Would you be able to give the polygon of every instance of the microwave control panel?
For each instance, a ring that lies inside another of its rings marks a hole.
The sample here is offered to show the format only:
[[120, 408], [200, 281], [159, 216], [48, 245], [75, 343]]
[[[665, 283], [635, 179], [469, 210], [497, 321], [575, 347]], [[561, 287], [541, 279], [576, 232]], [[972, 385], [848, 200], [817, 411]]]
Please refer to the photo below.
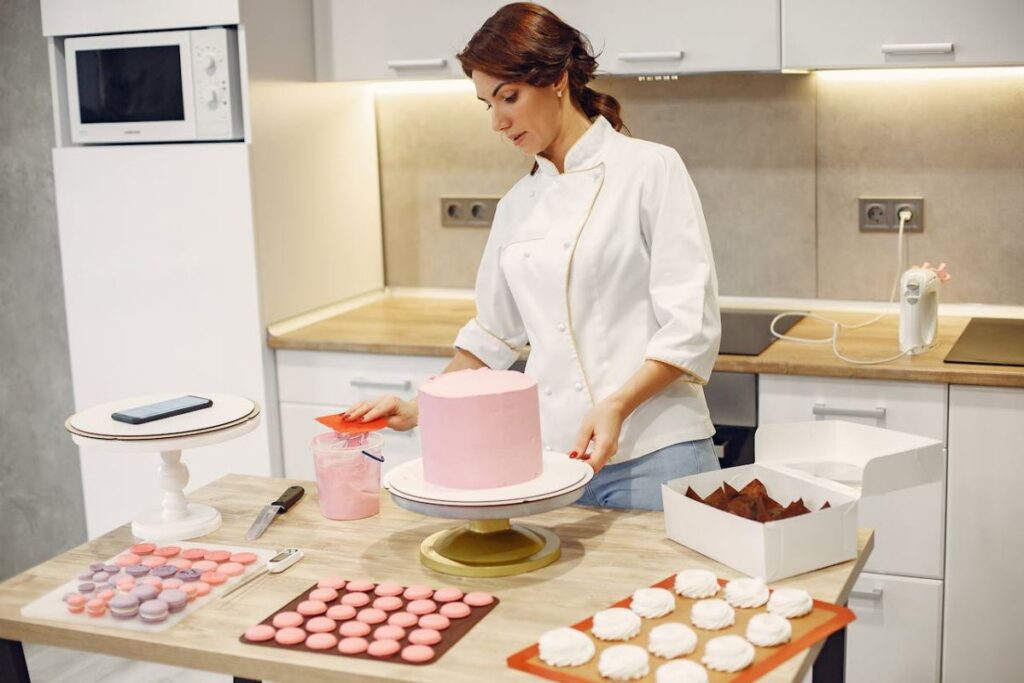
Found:
[[191, 49], [197, 140], [216, 139], [239, 139], [243, 138], [241, 96], [236, 29], [210, 28], [190, 31]]

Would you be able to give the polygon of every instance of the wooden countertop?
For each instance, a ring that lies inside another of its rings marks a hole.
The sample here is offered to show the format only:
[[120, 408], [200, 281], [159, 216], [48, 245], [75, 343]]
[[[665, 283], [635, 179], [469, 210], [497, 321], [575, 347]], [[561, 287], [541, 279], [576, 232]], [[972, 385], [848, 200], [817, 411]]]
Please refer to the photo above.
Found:
[[[530, 522], [555, 530], [562, 542], [562, 558], [555, 564], [522, 576], [487, 579], [466, 579], [435, 574], [418, 563], [418, 546], [425, 537], [455, 522], [426, 517], [398, 508], [385, 495], [379, 516], [353, 522], [333, 522], [320, 516], [314, 483], [230, 474], [190, 495], [192, 500], [216, 505], [224, 517], [223, 527], [202, 539], [211, 545], [224, 544], [278, 548], [296, 546], [306, 550], [305, 558], [281, 575], [265, 575], [187, 616], [181, 623], [162, 633], [103, 628], [88, 623], [48, 622], [20, 617], [21, 607], [47, 593], [97, 559], [111, 557], [134, 542], [128, 524], [0, 584], [0, 638], [53, 645], [196, 668], [255, 679], [309, 683], [345, 681], [433, 681], [477, 683], [485, 673], [490, 681], [537, 681], [534, 676], [505, 667], [507, 656], [534, 642], [545, 630], [574, 623], [643, 587], [685, 568], [706, 568], [727, 579], [739, 574], [664, 538], [661, 512], [617, 511], [571, 506], [530, 518]], [[325, 575], [355, 576], [403, 584], [452, 585], [495, 593], [502, 602], [435, 664], [421, 667], [245, 645], [238, 640], [240, 634]], [[772, 584], [804, 587], [817, 599], [844, 604], [873, 546], [873, 532], [860, 530], [858, 559]], [[306, 486], [306, 497], [272, 525], [257, 543], [244, 542], [244, 534], [259, 507], [274, 499], [286, 486], [297, 483]], [[760, 679], [772, 683], [801, 682], [821, 644]]]
[[[452, 343], [458, 331], [476, 313], [472, 300], [410, 297], [390, 297], [285, 334], [267, 336], [271, 348], [445, 357], [452, 355]], [[828, 344], [807, 344], [778, 340], [759, 356], [720, 355], [715, 366], [715, 371], [912, 381], [990, 386], [1024, 387], [1024, 367], [944, 363], [943, 359], [968, 323], [969, 318], [940, 317], [938, 345], [927, 353], [877, 365], [854, 365], [835, 358]], [[898, 354], [898, 315], [892, 314], [865, 328], [842, 331], [838, 345], [839, 351], [850, 358], [865, 359], [885, 358]], [[828, 336], [831, 325], [806, 317], [789, 331], [790, 335], [810, 338]], [[821, 313], [845, 324], [854, 324], [873, 318], [874, 313]]]

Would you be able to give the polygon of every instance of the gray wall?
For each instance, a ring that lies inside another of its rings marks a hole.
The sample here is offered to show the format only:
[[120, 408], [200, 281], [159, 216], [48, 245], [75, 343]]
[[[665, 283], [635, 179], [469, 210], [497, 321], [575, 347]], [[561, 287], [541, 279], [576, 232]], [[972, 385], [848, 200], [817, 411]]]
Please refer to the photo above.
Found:
[[46, 44], [41, 34], [39, 3], [22, 0], [0, 0], [0, 521], [0, 579], [6, 578], [86, 540], [78, 451], [61, 426], [73, 407], [50, 149], [53, 144], [53, 123]]

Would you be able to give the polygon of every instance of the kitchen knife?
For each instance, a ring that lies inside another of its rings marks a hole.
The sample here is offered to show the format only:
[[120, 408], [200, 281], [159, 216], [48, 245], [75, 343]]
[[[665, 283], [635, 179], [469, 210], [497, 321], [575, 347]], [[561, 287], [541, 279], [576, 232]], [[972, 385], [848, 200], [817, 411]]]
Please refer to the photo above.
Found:
[[300, 486], [291, 486], [276, 500], [270, 504], [262, 507], [251, 527], [246, 534], [246, 539], [251, 541], [260, 537], [276, 516], [285, 512], [301, 499], [304, 494], [304, 489]]

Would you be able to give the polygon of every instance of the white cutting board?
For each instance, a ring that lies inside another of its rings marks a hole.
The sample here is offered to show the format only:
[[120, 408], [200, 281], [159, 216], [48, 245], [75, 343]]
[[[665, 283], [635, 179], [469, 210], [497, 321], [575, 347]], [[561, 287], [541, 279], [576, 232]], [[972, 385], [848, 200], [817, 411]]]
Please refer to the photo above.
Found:
[[[215, 601], [231, 587], [265, 566], [267, 561], [280, 551], [271, 549], [185, 542], [167, 542], [159, 545], [176, 545], [184, 551], [190, 548], [204, 548], [210, 550], [224, 550], [233, 553], [249, 552], [257, 555], [258, 560], [246, 566], [246, 572], [236, 577], [229, 577], [227, 581], [217, 586], [211, 586], [211, 592], [186, 603], [185, 610], [169, 614], [168, 618], [158, 623], [147, 623], [136, 617], [129, 619], [116, 619], [107, 611], [103, 616], [93, 617], [84, 612], [76, 614], [69, 612], [62, 598], [68, 592], [77, 592], [78, 585], [84, 582], [76, 577], [22, 608], [21, 615], [28, 618], [65, 622], [79, 625], [147, 632], [159, 632], [167, 630], [197, 610]], [[85, 571], [92, 562], [114, 563], [114, 559], [130, 549], [126, 547], [123, 552], [109, 558], [96, 558], [82, 567], [80, 571]]]

